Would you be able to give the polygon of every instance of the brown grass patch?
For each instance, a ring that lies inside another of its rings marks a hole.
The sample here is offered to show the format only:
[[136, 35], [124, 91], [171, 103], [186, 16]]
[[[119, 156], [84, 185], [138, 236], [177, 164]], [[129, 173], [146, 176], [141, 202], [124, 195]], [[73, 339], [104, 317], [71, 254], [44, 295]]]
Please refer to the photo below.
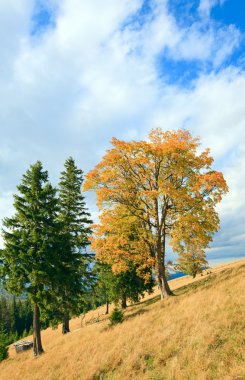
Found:
[[[157, 290], [153, 295], [145, 297], [143, 302], [129, 307], [126, 313], [124, 323], [109, 329], [103, 307], [87, 314], [86, 320], [92, 322], [81, 328], [81, 318], [71, 320], [72, 333], [62, 336], [60, 327], [56, 330], [47, 329], [42, 333], [45, 352], [41, 357], [34, 359], [29, 351], [18, 355], [10, 348], [10, 358], [0, 364], [0, 380], [30, 379], [35, 380], [124, 380], [136, 379], [149, 380], [185, 380], [245, 379], [245, 323], [244, 319], [245, 305], [245, 260], [241, 260], [235, 263], [218, 267], [212, 270], [212, 274], [193, 280], [189, 277], [181, 278], [171, 281], [171, 288], [176, 290], [176, 296], [160, 302]], [[97, 317], [101, 323], [93, 323]]]

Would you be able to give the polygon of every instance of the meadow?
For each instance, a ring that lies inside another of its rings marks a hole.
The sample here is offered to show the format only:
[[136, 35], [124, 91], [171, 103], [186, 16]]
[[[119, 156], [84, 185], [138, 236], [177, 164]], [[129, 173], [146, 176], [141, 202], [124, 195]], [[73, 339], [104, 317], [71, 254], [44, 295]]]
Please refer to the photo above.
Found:
[[213, 269], [211, 274], [198, 275], [194, 280], [188, 276], [169, 281], [170, 286], [176, 295], [160, 302], [159, 290], [155, 290], [154, 294], [146, 296], [140, 303], [129, 306], [125, 314], [125, 319], [123, 323], [114, 327], [109, 327], [103, 306], [71, 321], [71, 333], [64, 336], [61, 332], [61, 326], [56, 330], [48, 329], [42, 332], [45, 353], [39, 357], [34, 359], [31, 351], [16, 355], [12, 345], [9, 350], [9, 358], [0, 364], [0, 380], [18, 379], [47, 380], [119, 380], [123, 379], [172, 380], [202, 380], [229, 379], [238, 380], [245, 379], [245, 322], [244, 318], [245, 304], [245, 259], [233, 263], [221, 265]]

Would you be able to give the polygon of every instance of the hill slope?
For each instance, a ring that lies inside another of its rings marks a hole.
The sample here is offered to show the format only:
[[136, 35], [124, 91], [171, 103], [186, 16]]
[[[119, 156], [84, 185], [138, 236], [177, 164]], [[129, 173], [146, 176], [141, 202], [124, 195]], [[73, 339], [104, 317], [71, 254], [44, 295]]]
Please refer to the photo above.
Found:
[[[80, 329], [80, 318], [72, 320], [73, 332], [65, 336], [61, 335], [60, 329], [53, 331], [49, 329], [43, 332], [43, 343], [46, 353], [39, 358], [33, 359], [30, 351], [17, 355], [10, 348], [10, 358], [0, 364], [0, 376], [1, 380], [9, 379], [13, 380], [18, 379], [73, 380], [77, 379], [86, 380], [113, 380], [130, 379], [167, 380], [238, 379], [245, 379], [245, 259], [234, 264], [219, 267], [210, 275], [198, 278], [194, 281], [187, 277], [171, 281], [171, 287], [176, 289], [176, 296], [164, 301], [159, 301], [159, 295], [150, 296], [142, 303], [129, 307], [123, 323], [113, 328], [108, 328], [108, 322], [103, 314], [100, 323], [89, 324]], [[92, 322], [92, 313], [87, 316], [87, 322]], [[99, 309], [95, 312], [101, 314], [103, 309]]]

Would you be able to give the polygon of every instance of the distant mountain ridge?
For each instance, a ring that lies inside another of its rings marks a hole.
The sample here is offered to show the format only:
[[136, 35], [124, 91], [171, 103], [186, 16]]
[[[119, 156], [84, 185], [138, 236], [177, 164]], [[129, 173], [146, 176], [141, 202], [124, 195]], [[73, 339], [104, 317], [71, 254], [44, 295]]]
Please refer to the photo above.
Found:
[[170, 273], [170, 277], [169, 275], [168, 280], [170, 280], [178, 278], [185, 276], [186, 276], [186, 274], [182, 272], [176, 272], [174, 273]]

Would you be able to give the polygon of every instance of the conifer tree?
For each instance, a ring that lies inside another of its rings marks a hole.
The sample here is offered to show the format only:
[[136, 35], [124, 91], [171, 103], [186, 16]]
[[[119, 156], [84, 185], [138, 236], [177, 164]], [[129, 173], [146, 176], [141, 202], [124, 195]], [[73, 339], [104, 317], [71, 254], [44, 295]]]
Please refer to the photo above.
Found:
[[8, 347], [7, 337], [5, 332], [1, 330], [1, 325], [0, 327], [0, 362], [8, 357]]
[[60, 300], [59, 309], [63, 315], [63, 325], [62, 332], [65, 333], [69, 332], [69, 320], [71, 315], [80, 314], [81, 298], [88, 289], [89, 285], [89, 269], [88, 271], [89, 256], [86, 252], [86, 248], [89, 243], [88, 237], [91, 233], [89, 225], [92, 223], [89, 212], [87, 210], [84, 197], [81, 191], [81, 187], [83, 182], [83, 174], [82, 170], [78, 169], [73, 158], [69, 157], [64, 164], [65, 169], [61, 174], [59, 186], [59, 220], [62, 226], [62, 230], [66, 237], [66, 244], [63, 250], [63, 258], [66, 270], [64, 277], [63, 285], [59, 292]]
[[[153, 277], [149, 276], [147, 281], [144, 280], [144, 278], [140, 277], [137, 272], [137, 266], [130, 264], [128, 271], [117, 273], [119, 274], [114, 274], [114, 280], [112, 283], [112, 298], [116, 304], [120, 300], [122, 309], [125, 309], [127, 306], [127, 299], [133, 302], [139, 302], [141, 296], [142, 298], [145, 292], [152, 293], [154, 284]], [[150, 275], [151, 271], [148, 267], [145, 271], [148, 271]]]
[[18, 194], [14, 195], [14, 203], [15, 213], [13, 217], [5, 218], [3, 224], [4, 225], [3, 236], [5, 247], [1, 254], [3, 263], [4, 283], [7, 290], [19, 296], [24, 290], [33, 305], [33, 343], [35, 357], [43, 352], [41, 340], [40, 315], [41, 310], [45, 310], [48, 304], [53, 301], [52, 289], [57, 276], [55, 267], [59, 265], [59, 255], [58, 255], [60, 239], [60, 230], [57, 221], [58, 202], [55, 195], [56, 191], [48, 181], [48, 172], [43, 170], [42, 163], [38, 161], [28, 169], [22, 180], [21, 184], [17, 187], [19, 192]]
[[[101, 262], [97, 262], [94, 269], [96, 271], [98, 280], [96, 284], [96, 291], [102, 302], [106, 303], [106, 315], [108, 312], [108, 303], [113, 302], [117, 304], [120, 303], [123, 310], [127, 307], [127, 299], [134, 302], [138, 302], [141, 296], [142, 298], [145, 292], [151, 293], [153, 291], [154, 281], [152, 277], [150, 268], [146, 268], [145, 271], [149, 273], [142, 274], [142, 277], [138, 275], [137, 270], [137, 266], [132, 264], [133, 263], [128, 263], [128, 269], [122, 272], [114, 273], [110, 265]], [[147, 282], [144, 278], [144, 274], [147, 279]]]
[[112, 300], [112, 287], [114, 276], [110, 265], [102, 262], [97, 261], [93, 267], [93, 272], [95, 275], [96, 280], [92, 289], [92, 297], [95, 304], [101, 305], [105, 304], [106, 306], [106, 310], [105, 314], [109, 314], [109, 305]]

